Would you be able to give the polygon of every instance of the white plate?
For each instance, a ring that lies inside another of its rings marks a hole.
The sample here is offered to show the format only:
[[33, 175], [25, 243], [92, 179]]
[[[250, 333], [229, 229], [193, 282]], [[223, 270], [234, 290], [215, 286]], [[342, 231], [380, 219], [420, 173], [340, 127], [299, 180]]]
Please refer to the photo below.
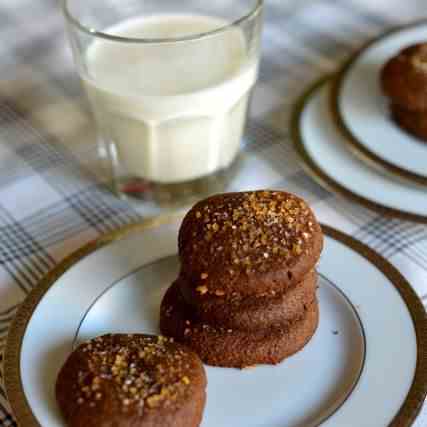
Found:
[[423, 187], [400, 180], [395, 179], [392, 175], [378, 171], [360, 160], [349, 151], [345, 138], [335, 125], [332, 114], [329, 108], [329, 94], [331, 82], [323, 84], [319, 83], [310, 89], [297, 109], [294, 119], [295, 138], [297, 147], [312, 175], [331, 189], [357, 202], [382, 213], [421, 222], [427, 222], [427, 192]]
[[[208, 399], [202, 427], [230, 426], [235, 427], [307, 427], [321, 424], [330, 427], [379, 427], [388, 425], [394, 418], [400, 427], [409, 425], [416, 415], [426, 394], [426, 337], [417, 336], [426, 325], [424, 309], [412, 290], [399, 273], [377, 255], [359, 243], [325, 226], [326, 244], [319, 268], [321, 279], [318, 293], [321, 313], [319, 327], [312, 341], [299, 353], [277, 366], [261, 366], [248, 370], [227, 369], [208, 367]], [[176, 276], [178, 268], [176, 253], [177, 232], [180, 220], [176, 219], [170, 223], [155, 227], [134, 226], [95, 243], [73, 255], [44, 280], [23, 305], [10, 332], [5, 362], [6, 385], [11, 404], [20, 425], [54, 427], [64, 426], [54, 398], [54, 384], [57, 373], [76, 342], [107, 332], [139, 332], [158, 333], [159, 304], [165, 290]]]
[[380, 71], [384, 64], [406, 46], [423, 41], [427, 41], [427, 21], [410, 25], [383, 35], [363, 49], [346, 65], [339, 77], [336, 90], [336, 99], [338, 115], [342, 124], [350, 134], [354, 143], [366, 153], [371, 154], [371, 159], [376, 160], [382, 165], [408, 178], [412, 178], [427, 185], [427, 144], [417, 139], [399, 128], [392, 120], [390, 116], [388, 101], [382, 94], [380, 84]]

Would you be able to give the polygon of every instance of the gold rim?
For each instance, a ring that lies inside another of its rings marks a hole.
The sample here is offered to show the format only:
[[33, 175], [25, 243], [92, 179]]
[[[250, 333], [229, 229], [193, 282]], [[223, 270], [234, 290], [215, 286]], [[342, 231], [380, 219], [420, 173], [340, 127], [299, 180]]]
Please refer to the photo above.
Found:
[[427, 224], [427, 216], [411, 213], [381, 205], [351, 191], [325, 173], [316, 163], [310, 155], [305, 147], [301, 133], [300, 124], [301, 115], [307, 103], [316, 90], [333, 77], [332, 74], [322, 78], [309, 87], [296, 104], [291, 121], [291, 129], [293, 138], [293, 142], [296, 149], [302, 162], [302, 166], [307, 173], [318, 183], [338, 195], [350, 200], [378, 213], [385, 216], [411, 221], [419, 223]]
[[[183, 215], [172, 215], [165, 217], [126, 226], [95, 241], [91, 242], [68, 257], [46, 276], [32, 292], [21, 306], [10, 329], [6, 347], [5, 360], [5, 385], [10, 404], [19, 425], [27, 427], [41, 427], [33, 414], [25, 395], [20, 372], [20, 354], [24, 335], [28, 324], [35, 310], [45, 294], [65, 272], [89, 254], [111, 243], [124, 238], [134, 232], [139, 232], [180, 219]], [[408, 308], [413, 321], [417, 339], [417, 363], [414, 378], [406, 399], [391, 423], [390, 427], [409, 427], [413, 422], [418, 414], [427, 395], [427, 317], [423, 305], [405, 278], [386, 260], [374, 251], [354, 238], [323, 224], [322, 229], [326, 235], [342, 243], [361, 255], [374, 265], [386, 276], [399, 292]]]
[[405, 400], [398, 412], [388, 427], [408, 427], [412, 425], [420, 411], [427, 396], [427, 315], [422, 303], [410, 285], [398, 270], [379, 254], [361, 242], [352, 237], [332, 228], [328, 226], [322, 225], [323, 232], [328, 236], [342, 243], [361, 255], [371, 263], [386, 276], [398, 291], [405, 303], [410, 313], [412, 318], [417, 339], [417, 361], [415, 373], [413, 381]]
[[377, 43], [403, 30], [414, 28], [418, 26], [427, 24], [427, 20], [424, 19], [407, 25], [396, 27], [383, 33], [366, 43], [349, 58], [339, 70], [332, 84], [331, 91], [331, 107], [334, 120], [338, 128], [345, 138], [346, 142], [361, 159], [368, 162], [389, 172], [400, 178], [423, 186], [427, 186], [427, 177], [404, 169], [386, 160], [369, 150], [356, 136], [348, 127], [343, 117], [339, 104], [339, 100], [345, 79], [355, 63], [365, 51]]

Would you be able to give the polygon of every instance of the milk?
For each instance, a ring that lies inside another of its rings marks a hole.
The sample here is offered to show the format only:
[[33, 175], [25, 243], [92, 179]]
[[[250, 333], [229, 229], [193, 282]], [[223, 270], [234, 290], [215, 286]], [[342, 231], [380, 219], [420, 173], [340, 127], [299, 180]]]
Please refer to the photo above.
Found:
[[[204, 177], [230, 165], [238, 152], [246, 115], [250, 91], [257, 77], [257, 54], [248, 54], [243, 32], [238, 28], [234, 27], [230, 30], [197, 40], [157, 44], [125, 43], [98, 39], [90, 44], [86, 52], [87, 71], [82, 73], [98, 124], [105, 139], [112, 143], [120, 168], [124, 170], [126, 175], [142, 178], [157, 183], [179, 183]], [[107, 33], [131, 38], [176, 38], [202, 33], [223, 27], [227, 22], [217, 18], [194, 15], [161, 15], [127, 20], [106, 30]]]

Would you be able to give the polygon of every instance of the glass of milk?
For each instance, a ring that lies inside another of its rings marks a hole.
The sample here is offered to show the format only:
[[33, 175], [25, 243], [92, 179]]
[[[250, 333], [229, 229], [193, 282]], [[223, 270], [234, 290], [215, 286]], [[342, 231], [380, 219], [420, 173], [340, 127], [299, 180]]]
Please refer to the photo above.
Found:
[[251, 91], [257, 79], [262, 21], [263, 0], [63, 0], [63, 6], [76, 65], [91, 104], [99, 132], [100, 152], [105, 154], [111, 169], [114, 187], [118, 193], [145, 199], [176, 202], [189, 196], [200, 196], [207, 192], [218, 191], [238, 156], [247, 114]]

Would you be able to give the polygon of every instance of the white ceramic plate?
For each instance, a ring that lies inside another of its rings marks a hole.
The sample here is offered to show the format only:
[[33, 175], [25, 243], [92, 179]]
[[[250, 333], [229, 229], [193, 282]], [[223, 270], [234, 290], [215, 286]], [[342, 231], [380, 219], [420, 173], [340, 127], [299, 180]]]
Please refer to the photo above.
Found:
[[390, 116], [388, 101], [382, 94], [380, 84], [380, 71], [386, 61], [399, 52], [402, 48], [415, 43], [427, 40], [427, 22], [420, 22], [387, 33], [372, 42], [349, 61], [339, 76], [335, 92], [335, 101], [340, 122], [347, 131], [354, 145], [359, 148], [373, 160], [397, 174], [407, 178], [411, 178], [427, 186], [427, 144], [417, 139], [399, 128], [392, 120]]
[[425, 188], [405, 181], [396, 179], [390, 174], [374, 169], [353, 155], [346, 144], [346, 140], [333, 121], [333, 114], [329, 107], [329, 94], [331, 82], [324, 83], [320, 82], [311, 88], [303, 98], [296, 111], [294, 119], [295, 142], [309, 172], [329, 188], [357, 202], [382, 213], [411, 220], [427, 223], [427, 192]]
[[[320, 304], [320, 325], [314, 337], [304, 350], [277, 366], [261, 366], [248, 370], [227, 369], [208, 367], [208, 399], [202, 427], [232, 426], [237, 427], [307, 427], [321, 424], [330, 427], [387, 426], [393, 421], [400, 426], [411, 425], [426, 394], [426, 337], [419, 336], [426, 323], [424, 308], [408, 284], [396, 270], [372, 251], [348, 237], [326, 227], [326, 244], [319, 268], [321, 279], [318, 293]], [[176, 253], [177, 232], [180, 220], [176, 218], [172, 222], [156, 226], [138, 225], [130, 227], [91, 245], [74, 254], [46, 278], [23, 305], [11, 330], [7, 347], [5, 370], [7, 392], [20, 426], [64, 427], [54, 398], [54, 382], [59, 369], [76, 343], [106, 332], [135, 332], [158, 333], [159, 304], [163, 294], [177, 274], [178, 264]]]

